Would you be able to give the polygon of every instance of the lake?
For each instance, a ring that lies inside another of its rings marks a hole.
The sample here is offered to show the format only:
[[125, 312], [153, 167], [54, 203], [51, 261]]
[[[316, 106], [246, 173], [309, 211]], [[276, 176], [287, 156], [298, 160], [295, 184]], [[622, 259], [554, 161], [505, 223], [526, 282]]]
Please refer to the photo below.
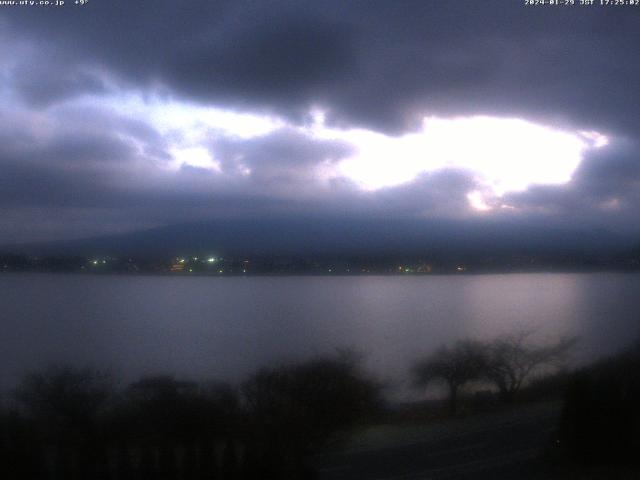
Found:
[[99, 367], [129, 380], [142, 374], [169, 373], [193, 379], [211, 378], [238, 381], [260, 366], [332, 352], [337, 347], [352, 347], [365, 353], [365, 366], [400, 390], [413, 360], [436, 349], [439, 345], [463, 338], [489, 338], [523, 326], [534, 326], [542, 339], [568, 334], [582, 337], [575, 358], [582, 362], [610, 353], [633, 342], [640, 334], [638, 303], [640, 275], [611, 273], [527, 274], [424, 276], [282, 277], [191, 277], [39, 274], [0, 274], [1, 327], [0, 342], [0, 388], [10, 389], [24, 373], [52, 363]]

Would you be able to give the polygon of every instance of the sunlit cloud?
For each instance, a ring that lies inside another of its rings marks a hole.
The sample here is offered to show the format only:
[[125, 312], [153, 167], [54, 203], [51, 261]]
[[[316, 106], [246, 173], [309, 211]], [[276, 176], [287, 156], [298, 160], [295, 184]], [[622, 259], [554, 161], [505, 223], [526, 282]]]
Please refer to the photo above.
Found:
[[568, 182], [588, 149], [606, 145], [606, 137], [595, 132], [588, 136], [579, 133], [559, 130], [518, 119], [509, 119], [477, 116], [447, 119], [432, 117], [425, 118], [420, 132], [394, 137], [363, 130], [350, 130], [340, 131], [321, 128], [315, 130], [324, 137], [339, 138], [349, 141], [357, 148], [357, 154], [341, 162], [336, 173], [350, 178], [364, 189], [373, 190], [398, 185], [412, 180], [421, 174], [445, 168], [459, 168], [468, 170], [477, 175], [478, 181], [499, 196], [507, 192], [524, 190], [531, 184], [560, 184]]
[[471, 207], [479, 211], [486, 211], [491, 210], [492, 207], [486, 203], [485, 199], [482, 192], [477, 190], [468, 193], [467, 198]]
[[371, 191], [403, 184], [416, 179], [419, 175], [447, 168], [471, 171], [482, 190], [469, 191], [468, 198], [471, 207], [477, 210], [491, 210], [489, 197], [500, 197], [509, 192], [523, 191], [532, 185], [559, 185], [570, 181], [587, 150], [606, 146], [610, 142], [605, 135], [594, 131], [573, 131], [561, 130], [519, 119], [482, 116], [447, 118], [425, 117], [421, 131], [396, 137], [361, 129], [339, 130], [325, 127], [323, 114], [316, 113], [312, 135], [327, 139], [339, 139], [354, 145], [356, 154], [340, 162], [333, 171], [334, 176], [348, 178], [365, 190]]
[[190, 133], [196, 136], [200, 134], [206, 134], [212, 130], [216, 130], [226, 135], [245, 139], [265, 135], [278, 129], [286, 124], [281, 120], [270, 116], [256, 114], [240, 113], [228, 110], [173, 102], [167, 104], [155, 103], [149, 106], [148, 114], [151, 121], [159, 130], [165, 132], [179, 130], [184, 133]]
[[585, 138], [592, 142], [592, 146], [596, 148], [601, 148], [606, 146], [610, 143], [608, 137], [596, 131], [580, 131], [579, 133]]
[[[208, 146], [214, 136], [242, 139], [248, 139], [266, 135], [284, 126], [286, 122], [273, 116], [237, 112], [220, 108], [198, 105], [172, 100], [168, 100], [150, 95], [145, 98], [135, 94], [128, 94], [116, 96], [107, 96], [91, 99], [76, 98], [72, 103], [79, 105], [97, 106], [130, 118], [141, 120], [154, 127], [165, 139], [169, 152], [174, 159], [164, 167], [176, 170], [185, 165], [221, 172], [221, 164], [217, 159], [213, 158]], [[250, 169], [244, 167], [238, 170], [243, 176], [250, 175]]]
[[91, 102], [110, 109], [115, 109], [121, 114], [137, 118], [142, 118], [149, 122], [163, 134], [179, 133], [195, 142], [210, 134], [212, 130], [217, 131], [225, 135], [240, 138], [250, 138], [267, 134], [285, 125], [284, 121], [276, 117], [266, 115], [247, 113], [242, 113], [226, 109], [200, 105], [148, 95], [144, 98], [136, 94], [128, 94], [116, 96], [105, 96]]
[[[568, 183], [588, 150], [608, 146], [609, 138], [597, 131], [559, 129], [521, 119], [478, 116], [443, 118], [430, 116], [424, 117], [421, 130], [400, 136], [392, 136], [361, 128], [338, 128], [327, 125], [324, 111], [316, 108], [311, 111], [312, 125], [294, 126], [282, 118], [252, 113], [240, 113], [219, 108], [200, 106], [171, 100], [145, 99], [135, 95], [116, 98], [105, 97], [101, 100], [120, 113], [142, 119], [152, 125], [165, 137], [173, 160], [166, 165], [171, 169], [178, 169], [185, 165], [222, 172], [221, 162], [212, 156], [210, 144], [217, 137], [245, 140], [268, 135], [282, 128], [297, 130], [310, 141], [321, 140], [339, 141], [352, 147], [353, 154], [337, 161], [321, 162], [316, 166], [315, 174], [319, 180], [336, 178], [347, 179], [362, 190], [369, 191], [398, 186], [415, 180], [421, 175], [445, 169], [465, 170], [472, 175], [477, 188], [468, 192], [467, 199], [472, 210], [489, 211], [496, 206], [505, 206], [498, 200], [506, 193], [523, 191], [532, 185], [558, 185]], [[251, 169], [241, 165], [232, 174], [251, 175]]]
[[[133, 26], [107, 7], [91, 16], [0, 15], [0, 40], [11, 47], [0, 50], [1, 215], [14, 219], [0, 234], [29, 237], [31, 226], [46, 238], [50, 223], [68, 237], [141, 228], [136, 219], [145, 217], [146, 226], [223, 218], [311, 216], [434, 219], [470, 222], [473, 226], [500, 220], [549, 225], [554, 221], [581, 228], [586, 225], [615, 229], [638, 229], [634, 217], [640, 203], [639, 182], [638, 90], [616, 88], [615, 76], [633, 77], [638, 54], [634, 49], [612, 49], [624, 35], [633, 38], [635, 25], [607, 15], [571, 15], [572, 37], [566, 38], [566, 22], [542, 18], [534, 30], [518, 9], [502, 10], [498, 22], [512, 25], [496, 37], [496, 18], [474, 2], [456, 14], [457, 31], [439, 27], [451, 19], [451, 14], [426, 5], [394, 10], [375, 2], [321, 2], [308, 11], [294, 2], [282, 8], [261, 1], [245, 12], [239, 1], [196, 12], [157, 7]], [[522, 44], [522, 30], [534, 45], [552, 44], [561, 38], [564, 47], [547, 56]], [[540, 84], [536, 78], [553, 78], [553, 89]]]
[[198, 168], [211, 170], [221, 172], [221, 167], [219, 162], [214, 160], [208, 150], [201, 146], [194, 146], [196, 147], [180, 148], [172, 148], [171, 153], [174, 160], [172, 163], [172, 168], [180, 168], [183, 166], [197, 167]]

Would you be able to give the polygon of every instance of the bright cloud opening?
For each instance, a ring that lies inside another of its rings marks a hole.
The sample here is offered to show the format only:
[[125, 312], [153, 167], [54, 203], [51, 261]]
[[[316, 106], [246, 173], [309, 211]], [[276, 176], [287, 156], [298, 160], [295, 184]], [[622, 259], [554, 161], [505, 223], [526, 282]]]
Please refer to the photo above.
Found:
[[340, 130], [326, 128], [319, 120], [323, 117], [318, 115], [312, 134], [323, 138], [340, 139], [353, 145], [358, 153], [340, 162], [333, 175], [349, 178], [366, 191], [399, 185], [413, 180], [422, 174], [446, 168], [464, 169], [472, 172], [483, 192], [476, 190], [468, 193], [469, 204], [478, 211], [491, 209], [486, 195], [499, 197], [508, 192], [521, 191], [534, 184], [561, 184], [569, 182], [587, 149], [604, 147], [609, 143], [606, 136], [594, 131], [564, 131], [522, 120], [482, 116], [451, 118], [425, 117], [421, 132], [393, 137], [362, 129]]
[[507, 119], [480, 116], [448, 119], [432, 117], [425, 118], [420, 132], [397, 137], [391, 137], [365, 130], [336, 131], [320, 127], [315, 131], [323, 137], [340, 138], [354, 144], [358, 153], [340, 163], [337, 174], [348, 177], [365, 189], [371, 190], [398, 185], [414, 179], [420, 174], [445, 168], [460, 168], [474, 172], [482, 184], [499, 196], [510, 191], [520, 191], [533, 184], [561, 184], [569, 181], [587, 149], [606, 145], [606, 137], [591, 131], [589, 135], [558, 130], [517, 119]]
[[212, 159], [209, 152], [205, 147], [197, 147], [177, 148], [172, 148], [171, 153], [174, 160], [173, 163], [173, 168], [180, 168], [185, 165], [188, 166], [217, 171], [221, 171], [220, 163]]
[[[164, 137], [173, 159], [166, 167], [170, 169], [178, 169], [185, 165], [221, 172], [220, 162], [213, 158], [210, 149], [210, 144], [217, 135], [233, 138], [246, 139], [267, 135], [287, 124], [281, 119], [271, 116], [237, 112], [220, 108], [198, 105], [175, 101], [168, 101], [153, 97], [143, 98], [134, 94], [113, 97], [105, 97], [88, 100], [92, 104], [116, 111], [120, 114], [148, 122]], [[250, 174], [250, 170], [242, 167], [239, 172], [244, 175]], [[86, 99], [79, 99], [75, 103], [83, 103]]]
[[[284, 127], [297, 129], [310, 140], [337, 140], [352, 146], [355, 154], [338, 162], [319, 165], [316, 172], [319, 178], [347, 178], [364, 190], [372, 191], [413, 181], [420, 175], [447, 168], [467, 170], [473, 174], [477, 186], [467, 196], [470, 206], [479, 211], [492, 209], [492, 205], [503, 205], [495, 200], [509, 192], [522, 191], [534, 184], [558, 185], [569, 182], [587, 150], [608, 146], [609, 139], [599, 132], [561, 130], [520, 119], [479, 116], [447, 118], [425, 117], [420, 131], [396, 137], [365, 129], [342, 129], [327, 127], [323, 110], [315, 109], [310, 112], [314, 122], [309, 126], [299, 127], [289, 124], [283, 119], [264, 115], [234, 112], [218, 108], [197, 106], [173, 101], [143, 100], [135, 95], [106, 101], [121, 112], [151, 122], [167, 140], [173, 160], [168, 166], [175, 169], [188, 165], [221, 172], [221, 165], [211, 154], [211, 143], [218, 136], [245, 139], [264, 136]], [[252, 175], [250, 169], [240, 166], [242, 176]]]
[[486, 203], [484, 196], [481, 191], [475, 190], [467, 194], [467, 199], [470, 205], [475, 209], [479, 211], [486, 211], [491, 210], [491, 206]]

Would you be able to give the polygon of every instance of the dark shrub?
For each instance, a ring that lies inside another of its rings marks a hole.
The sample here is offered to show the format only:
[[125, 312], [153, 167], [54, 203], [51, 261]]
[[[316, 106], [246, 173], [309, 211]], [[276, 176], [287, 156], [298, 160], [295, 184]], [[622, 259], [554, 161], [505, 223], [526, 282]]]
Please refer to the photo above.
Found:
[[378, 386], [361, 373], [354, 362], [345, 357], [315, 359], [301, 364], [261, 370], [245, 383], [243, 391], [246, 402], [250, 436], [248, 451], [255, 465], [254, 475], [258, 478], [275, 475], [279, 478], [311, 478], [312, 474], [303, 462], [304, 456], [327, 440], [338, 430], [345, 430], [374, 410], [378, 404]]
[[640, 465], [638, 454], [640, 450], [640, 345], [628, 352], [576, 373], [568, 387], [562, 417], [560, 435], [561, 445], [566, 453], [571, 459], [587, 464], [629, 464]]

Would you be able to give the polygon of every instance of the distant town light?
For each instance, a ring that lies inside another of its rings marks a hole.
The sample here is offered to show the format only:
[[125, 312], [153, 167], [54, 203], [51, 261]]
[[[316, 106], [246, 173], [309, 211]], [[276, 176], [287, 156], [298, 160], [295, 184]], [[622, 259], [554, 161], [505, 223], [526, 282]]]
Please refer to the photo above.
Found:
[[212, 263], [213, 263], [217, 260], [216, 259], [215, 257], [209, 257], [207, 260], [207, 262]]

